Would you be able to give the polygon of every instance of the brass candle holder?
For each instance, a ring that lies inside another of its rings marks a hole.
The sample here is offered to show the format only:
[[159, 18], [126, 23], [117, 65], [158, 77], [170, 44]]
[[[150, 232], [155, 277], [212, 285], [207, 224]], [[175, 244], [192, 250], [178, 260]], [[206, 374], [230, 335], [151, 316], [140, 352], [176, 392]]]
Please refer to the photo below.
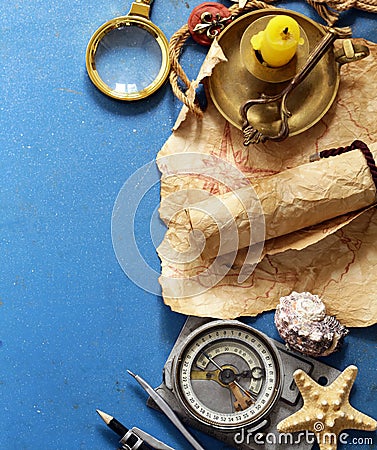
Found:
[[[248, 100], [241, 108], [241, 114], [243, 121], [242, 129], [244, 134], [244, 145], [246, 146], [252, 143], [258, 143], [268, 140], [283, 141], [289, 134], [289, 129], [288, 118], [292, 116], [287, 105], [288, 96], [298, 85], [302, 83], [333, 44], [334, 41], [339, 37], [337, 33], [334, 29], [329, 29], [329, 31], [308, 56], [305, 63], [294, 76], [287, 86], [283, 88], [280, 93], [273, 95], [262, 94], [257, 98]], [[281, 121], [280, 128], [278, 134], [274, 136], [267, 135], [253, 126], [248, 117], [248, 112], [250, 108], [256, 105], [265, 105], [278, 102]], [[280, 76], [277, 71], [275, 79]]]
[[[266, 9], [248, 13], [235, 20], [220, 36], [218, 41], [227, 61], [216, 65], [209, 80], [209, 92], [215, 106], [227, 121], [244, 132], [244, 144], [265, 142], [267, 140], [280, 141], [286, 138], [303, 132], [318, 122], [330, 108], [336, 96], [340, 81], [340, 65], [366, 57], [369, 53], [368, 47], [361, 45], [353, 45], [350, 40], [345, 38], [343, 48], [339, 52], [335, 52], [333, 43], [339, 36], [335, 30], [328, 31], [322, 26], [303, 15], [292, 11], [280, 9]], [[266, 67], [256, 56], [250, 42], [251, 36], [264, 28], [267, 21], [279, 14], [289, 15], [299, 23], [304, 39], [304, 45], [298, 49], [295, 57], [285, 66], [277, 68]]]

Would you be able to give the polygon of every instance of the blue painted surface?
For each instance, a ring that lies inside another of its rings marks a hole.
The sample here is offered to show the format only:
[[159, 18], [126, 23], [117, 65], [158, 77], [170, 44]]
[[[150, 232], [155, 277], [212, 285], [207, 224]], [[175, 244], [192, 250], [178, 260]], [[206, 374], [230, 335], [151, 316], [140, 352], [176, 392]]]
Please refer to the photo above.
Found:
[[[85, 66], [85, 48], [92, 33], [104, 22], [128, 11], [130, 3], [123, 0], [101, 1], [10, 0], [2, 3], [0, 52], [2, 97], [0, 106], [1, 212], [0, 359], [0, 450], [26, 449], [85, 449], [102, 450], [116, 448], [117, 437], [104, 426], [95, 413], [96, 407], [112, 413], [127, 425], [143, 428], [178, 449], [189, 449], [188, 445], [164, 417], [145, 407], [146, 395], [126, 373], [126, 368], [141, 374], [153, 385], [160, 384], [162, 367], [185, 319], [164, 306], [160, 297], [147, 293], [127, 279], [117, 262], [111, 242], [111, 214], [116, 197], [124, 182], [139, 168], [153, 160], [168, 137], [181, 106], [167, 85], [150, 99], [134, 104], [125, 104], [109, 99], [96, 90], [87, 77]], [[352, 396], [354, 406], [377, 418], [376, 327], [352, 330], [343, 352], [326, 360], [341, 369], [354, 362], [360, 370]], [[187, 19], [192, 8], [202, 2], [196, 0], [156, 0], [151, 16], [169, 38]], [[157, 271], [159, 263], [149, 232], [150, 213], [159, 205], [158, 186], [146, 196], [137, 216], [136, 235], [143, 256]], [[344, 14], [343, 24], [353, 24], [354, 36], [377, 40], [376, 15], [354, 11]], [[182, 61], [190, 78], [195, 77], [206, 51], [190, 41]], [[276, 338], [271, 313], [249, 321]], [[280, 4], [316, 17], [309, 7], [300, 2]], [[223, 445], [196, 433], [207, 449], [222, 449]], [[340, 448], [377, 448], [377, 434], [371, 433], [374, 445], [344, 446]]]

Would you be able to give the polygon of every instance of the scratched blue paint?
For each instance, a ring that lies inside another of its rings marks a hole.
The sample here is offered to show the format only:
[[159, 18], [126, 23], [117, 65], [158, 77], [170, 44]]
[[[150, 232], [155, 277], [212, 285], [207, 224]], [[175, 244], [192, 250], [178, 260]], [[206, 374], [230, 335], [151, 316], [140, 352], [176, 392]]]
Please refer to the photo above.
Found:
[[[73, 450], [84, 449], [99, 450], [116, 449], [118, 439], [103, 426], [94, 409], [99, 408], [115, 415], [129, 426], [138, 426], [155, 435], [177, 449], [188, 449], [188, 445], [164, 417], [145, 407], [146, 396], [125, 372], [130, 369], [141, 374], [155, 386], [161, 382], [163, 365], [185, 319], [164, 306], [160, 298], [145, 292], [129, 281], [117, 263], [112, 246], [110, 228], [112, 209], [117, 195], [125, 180], [138, 168], [151, 161], [169, 136], [181, 105], [166, 85], [150, 99], [132, 104], [125, 104], [109, 99], [96, 90], [87, 77], [85, 66], [85, 48], [92, 33], [104, 22], [128, 11], [130, 3], [123, 0], [104, 1], [10, 0], [2, 3], [0, 57], [1, 62], [0, 143], [1, 272], [0, 297], [6, 301], [0, 311], [0, 385], [0, 448], [6, 450], [24, 449]], [[328, 360], [339, 369], [354, 362], [361, 369], [351, 397], [354, 405], [377, 418], [375, 353], [376, 349], [376, 326], [363, 330], [352, 330], [344, 351]], [[186, 22], [192, 8], [200, 4], [201, 0], [155, 0], [151, 17], [169, 37]], [[159, 205], [159, 191], [155, 188], [144, 200], [138, 218], [143, 221], [136, 229], [137, 240], [141, 243], [143, 257], [158, 268], [158, 261], [144, 218]], [[376, 16], [354, 11], [344, 14], [343, 25], [353, 24], [355, 37], [376, 38]], [[182, 61], [189, 78], [195, 78], [206, 51], [189, 40]], [[276, 338], [272, 314], [266, 314], [249, 322]], [[287, 2], [280, 4], [317, 17], [304, 2]], [[207, 449], [227, 449], [223, 445], [196, 433]]]

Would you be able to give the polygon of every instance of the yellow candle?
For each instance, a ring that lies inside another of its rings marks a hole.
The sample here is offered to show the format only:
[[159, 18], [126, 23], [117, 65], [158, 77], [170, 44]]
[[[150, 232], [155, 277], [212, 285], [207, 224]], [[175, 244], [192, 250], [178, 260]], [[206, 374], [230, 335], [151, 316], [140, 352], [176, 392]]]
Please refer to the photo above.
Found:
[[296, 53], [298, 44], [302, 44], [304, 42], [302, 38], [300, 38], [300, 31], [298, 23], [291, 17], [286, 15], [277, 15], [269, 21], [266, 28], [251, 38], [251, 42], [253, 49], [259, 51], [264, 61], [271, 67], [279, 67], [288, 63]]

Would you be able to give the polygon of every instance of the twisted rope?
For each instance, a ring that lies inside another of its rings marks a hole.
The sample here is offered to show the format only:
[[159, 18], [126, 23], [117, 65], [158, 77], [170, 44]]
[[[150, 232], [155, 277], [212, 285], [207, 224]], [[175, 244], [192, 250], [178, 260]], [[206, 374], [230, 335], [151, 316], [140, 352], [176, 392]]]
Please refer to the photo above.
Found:
[[[190, 36], [188, 26], [186, 23], [177, 31], [172, 36], [169, 43], [169, 52], [171, 63], [171, 70], [169, 78], [174, 95], [192, 112], [199, 118], [203, 117], [203, 112], [198, 103], [195, 97], [195, 93], [192, 86], [192, 82], [188, 78], [179, 61], [184, 44]], [[353, 8], [361, 9], [368, 12], [377, 13], [377, 0], [306, 0], [318, 13], [331, 28], [338, 19], [340, 12]], [[229, 10], [232, 16], [236, 17], [255, 9], [276, 8], [270, 4], [276, 0], [249, 0], [243, 9], [236, 4], [231, 6]], [[342, 38], [351, 36], [352, 32], [349, 26], [344, 28], [335, 28]], [[324, 25], [324, 29], [329, 28]]]
[[339, 155], [344, 153], [358, 149], [362, 152], [366, 160], [368, 166], [370, 170], [372, 178], [377, 190], [377, 169], [375, 161], [373, 156], [368, 146], [363, 142], [359, 140], [355, 140], [350, 146], [344, 147], [334, 148], [327, 150], [321, 151], [318, 156], [321, 158], [326, 158]]
[[329, 1], [321, 0], [306, 0], [330, 26], [334, 24], [338, 19], [341, 12], [354, 8], [362, 10], [368, 12], [373, 13], [377, 13], [377, 0], [327, 0]]
[[[203, 112], [194, 98], [191, 98], [187, 95], [190, 91], [191, 83], [179, 62], [179, 58], [184, 44], [190, 36], [190, 34], [187, 23], [176, 32], [172, 36], [169, 43], [169, 53], [171, 64], [171, 69], [169, 79], [173, 92], [180, 101], [187, 106], [189, 110], [195, 114], [199, 118], [203, 117]], [[186, 88], [184, 91], [180, 86], [180, 81]]]
[[[176, 32], [172, 36], [169, 43], [169, 54], [171, 62], [171, 71], [169, 77], [173, 92], [178, 99], [187, 106], [189, 110], [195, 114], [199, 118], [203, 117], [203, 112], [197, 102], [194, 93], [190, 90], [192, 83], [188, 78], [179, 62], [179, 60], [184, 44], [190, 36], [190, 34], [187, 23]], [[237, 17], [242, 14], [254, 9], [275, 8], [275, 7], [264, 1], [258, 0], [250, 0], [242, 9], [237, 5], [233, 5], [228, 9], [233, 17]], [[185, 90], [181, 88], [180, 84], [184, 84]], [[272, 2], [273, 0], [266, 0]]]

